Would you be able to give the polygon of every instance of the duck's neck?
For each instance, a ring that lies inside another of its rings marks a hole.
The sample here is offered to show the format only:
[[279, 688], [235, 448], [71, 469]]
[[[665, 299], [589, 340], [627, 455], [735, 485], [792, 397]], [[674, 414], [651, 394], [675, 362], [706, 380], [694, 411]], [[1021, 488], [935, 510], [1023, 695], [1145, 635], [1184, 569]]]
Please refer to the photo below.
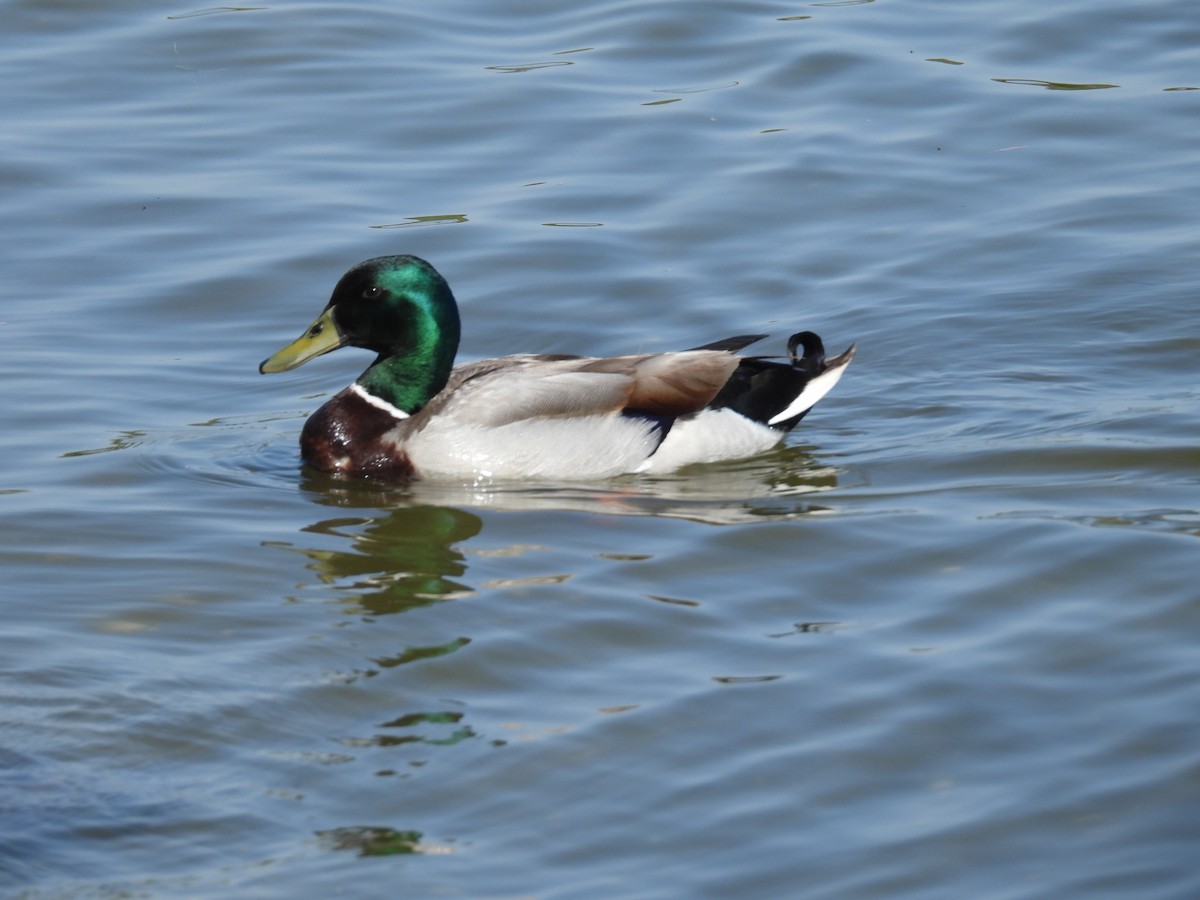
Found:
[[416, 413], [446, 385], [452, 369], [458, 342], [458, 330], [443, 323], [443, 327], [425, 330], [418, 337], [415, 348], [380, 355], [355, 382], [365, 391], [408, 415]]
[[395, 299], [384, 311], [394, 327], [375, 330], [390, 334], [390, 338], [378, 344], [365, 344], [378, 351], [378, 357], [356, 381], [361, 389], [408, 415], [416, 413], [447, 385], [460, 339], [460, 322], [457, 306], [445, 280], [426, 263], [410, 259], [408, 265], [393, 268], [381, 281]]

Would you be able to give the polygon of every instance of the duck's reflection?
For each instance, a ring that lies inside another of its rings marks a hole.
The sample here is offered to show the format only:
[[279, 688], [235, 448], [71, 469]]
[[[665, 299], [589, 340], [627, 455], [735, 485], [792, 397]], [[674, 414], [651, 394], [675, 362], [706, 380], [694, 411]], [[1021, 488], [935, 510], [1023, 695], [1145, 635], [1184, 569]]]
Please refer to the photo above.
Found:
[[[478, 534], [483, 524], [478, 516], [450, 506], [396, 505], [383, 509], [364, 502], [364, 516], [341, 516], [320, 520], [305, 528], [304, 532], [340, 537], [348, 542], [347, 549], [294, 548], [309, 558], [310, 566], [322, 583], [334, 585], [366, 613], [377, 615], [395, 613], [472, 593], [471, 588], [457, 580], [466, 572], [465, 557], [456, 546]], [[349, 498], [341, 497], [338, 506], [350, 506]], [[369, 499], [358, 496], [357, 503]]]
[[715, 466], [695, 466], [670, 475], [617, 478], [599, 482], [495, 481], [421, 481], [396, 486], [362, 481], [342, 480], [305, 469], [302, 485], [320, 504], [349, 508], [393, 509], [413, 505], [507, 511], [570, 511], [593, 514], [651, 516], [686, 519], [717, 526], [759, 521], [765, 518], [787, 519], [826, 511], [830, 508], [813, 502], [814, 496], [838, 486], [839, 469], [818, 463], [800, 448], [784, 448], [747, 460]]
[[[425, 482], [391, 487], [306, 472], [301, 483], [318, 517], [287, 550], [303, 555], [320, 591], [369, 619], [370, 634], [360, 631], [352, 655], [362, 648], [370, 663], [327, 680], [358, 693], [334, 739], [381, 778], [411, 778], [434, 762], [460, 760], [463, 745], [505, 747], [512, 739], [507, 720], [480, 718], [474, 706], [512, 674], [496, 665], [496, 645], [505, 643], [486, 625], [491, 605], [431, 610], [442, 601], [494, 590], [507, 570], [506, 554], [491, 550], [475, 556], [465, 547], [489, 525], [492, 539], [512, 539], [507, 512], [547, 513], [538, 545], [593, 543], [584, 552], [603, 556], [621, 536], [620, 517], [643, 516], [680, 520], [678, 529], [793, 519], [829, 512], [831, 507], [813, 501], [838, 484], [838, 470], [817, 464], [801, 450], [789, 450], [737, 464], [702, 468], [669, 477], [612, 481], [601, 484], [454, 484]], [[317, 833], [324, 847], [368, 856], [447, 851], [448, 845], [427, 842], [418, 831], [378, 822], [366, 825], [352, 821]], [[521, 547], [540, 519], [535, 514], [518, 527]], [[548, 513], [579, 513], [576, 534], [555, 536], [573, 518]], [[661, 551], [651, 545], [641, 554], [609, 558], [648, 559]], [[483, 631], [474, 640], [461, 634], [478, 624]], [[378, 618], [424, 608], [424, 615]], [[608, 706], [601, 711], [612, 714], [637, 707]], [[472, 582], [467, 571], [473, 563], [481, 574]], [[526, 576], [529, 570], [514, 561], [512, 571]]]
[[335, 508], [339, 515], [321, 519], [304, 528], [304, 532], [340, 538], [346, 546], [290, 547], [306, 556], [318, 578], [373, 616], [399, 612], [474, 593], [474, 588], [462, 580], [469, 565], [460, 546], [482, 532], [483, 518], [470, 510], [526, 512], [535, 511], [577, 512], [589, 516], [656, 516], [720, 525], [792, 519], [831, 511], [812, 499], [838, 485], [838, 470], [815, 464], [802, 450], [790, 449], [739, 464], [700, 468], [668, 477], [619, 480], [596, 484], [420, 482], [397, 486], [337, 478], [305, 470], [301, 486], [321, 509]]

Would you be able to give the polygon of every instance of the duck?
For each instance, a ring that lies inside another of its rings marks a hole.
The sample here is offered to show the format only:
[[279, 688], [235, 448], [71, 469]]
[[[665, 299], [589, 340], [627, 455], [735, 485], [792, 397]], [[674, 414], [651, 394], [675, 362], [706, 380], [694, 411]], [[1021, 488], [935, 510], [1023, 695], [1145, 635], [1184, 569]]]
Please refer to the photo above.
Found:
[[460, 341], [460, 311], [446, 279], [427, 261], [411, 254], [371, 258], [350, 268], [337, 283], [323, 312], [298, 338], [259, 364], [263, 374], [284, 372], [346, 345], [373, 351], [377, 357], [353, 383], [323, 403], [306, 421], [300, 433], [301, 457], [308, 466], [331, 475], [405, 481], [417, 479], [601, 479], [624, 475], [670, 473], [686, 465], [748, 458], [776, 446], [836, 384], [855, 355], [855, 345], [828, 359], [820, 336], [805, 330], [788, 338], [786, 356], [746, 356], [738, 353], [767, 334], [737, 335], [686, 350], [607, 357], [522, 353], [454, 365]]

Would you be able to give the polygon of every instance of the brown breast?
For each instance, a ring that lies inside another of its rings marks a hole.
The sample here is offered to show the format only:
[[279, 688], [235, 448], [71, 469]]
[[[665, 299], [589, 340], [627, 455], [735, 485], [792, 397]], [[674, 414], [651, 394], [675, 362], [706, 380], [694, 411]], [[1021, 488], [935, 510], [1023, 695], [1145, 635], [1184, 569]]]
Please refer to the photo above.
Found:
[[300, 440], [302, 458], [306, 463], [323, 472], [363, 475], [389, 479], [411, 479], [415, 474], [412, 464], [390, 432], [403, 422], [387, 412], [372, 405], [348, 387], [334, 396], [309, 417], [302, 430]]

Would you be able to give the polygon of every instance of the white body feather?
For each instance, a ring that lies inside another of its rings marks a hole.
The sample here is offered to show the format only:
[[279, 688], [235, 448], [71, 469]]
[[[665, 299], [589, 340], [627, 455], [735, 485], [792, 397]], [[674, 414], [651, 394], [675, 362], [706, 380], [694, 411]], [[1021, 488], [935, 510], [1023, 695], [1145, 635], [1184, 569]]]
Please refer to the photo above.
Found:
[[427, 477], [598, 479], [639, 472], [659, 475], [690, 464], [737, 459], [759, 453], [780, 443], [782, 433], [727, 409], [706, 411], [677, 420], [660, 446], [652, 423], [615, 414], [552, 419], [531, 419], [496, 427], [483, 427], [454, 423], [442, 428], [435, 418], [425, 429], [407, 438], [405, 448], [417, 471]]
[[656, 452], [637, 467], [636, 471], [655, 474], [667, 473], [686, 465], [736, 459], [754, 455], [777, 445], [783, 437], [782, 432], [746, 418], [730, 409], [702, 410], [696, 415], [677, 420]]
[[657, 440], [652, 423], [609, 413], [579, 417], [528, 419], [500, 426], [482, 426], [435, 418], [421, 431], [409, 437], [404, 447], [417, 471], [425, 477], [476, 477], [500, 479], [531, 478], [556, 479], [601, 479], [635, 471], [654, 450]]

